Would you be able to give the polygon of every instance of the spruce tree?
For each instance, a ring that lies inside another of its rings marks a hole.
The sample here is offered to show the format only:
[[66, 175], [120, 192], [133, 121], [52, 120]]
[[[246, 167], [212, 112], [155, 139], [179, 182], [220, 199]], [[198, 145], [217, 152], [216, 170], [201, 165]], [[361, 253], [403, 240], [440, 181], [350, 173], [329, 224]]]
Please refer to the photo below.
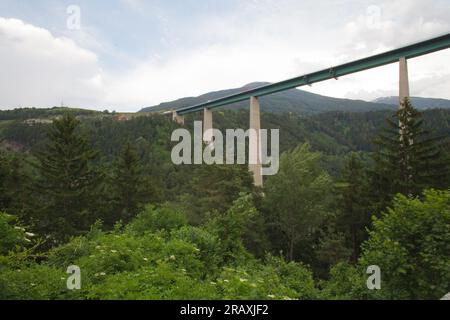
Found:
[[54, 121], [48, 132], [48, 141], [43, 151], [37, 154], [38, 161], [37, 168], [39, 175], [35, 188], [38, 198], [36, 203], [39, 214], [34, 223], [40, 233], [46, 235], [56, 243], [66, 240], [71, 236], [80, 234], [88, 230], [91, 224], [96, 221], [95, 205], [97, 188], [99, 184], [99, 177], [93, 165], [93, 161], [97, 155], [88, 142], [78, 131], [80, 122], [71, 114], [66, 114], [60, 119]]
[[341, 183], [338, 189], [339, 203], [339, 212], [337, 218], [337, 224], [338, 230], [342, 231], [346, 237], [346, 241], [351, 249], [352, 253], [352, 261], [356, 262], [359, 256], [361, 243], [366, 239], [367, 235], [366, 228], [370, 225], [371, 219], [371, 209], [369, 206], [370, 203], [368, 195], [367, 175], [367, 171], [364, 166], [364, 163], [359, 155], [355, 153], [351, 153], [345, 164], [341, 174]]
[[114, 212], [110, 218], [106, 218], [106, 222], [110, 224], [120, 220], [127, 223], [133, 217], [138, 214], [145, 203], [149, 202], [153, 193], [151, 185], [145, 174], [140, 160], [136, 150], [130, 143], [126, 143], [120, 153], [115, 165], [112, 181], [113, 194], [114, 196], [113, 201], [114, 203], [113, 208]]
[[385, 206], [392, 198], [397, 193], [414, 196], [420, 195], [425, 188], [449, 188], [449, 182], [450, 164], [445, 152], [443, 138], [433, 137], [430, 131], [425, 129], [421, 113], [412, 106], [407, 97], [400, 106], [402, 106], [391, 119], [387, 119], [388, 127], [374, 140], [378, 148], [374, 155], [375, 166], [372, 178], [374, 196]]

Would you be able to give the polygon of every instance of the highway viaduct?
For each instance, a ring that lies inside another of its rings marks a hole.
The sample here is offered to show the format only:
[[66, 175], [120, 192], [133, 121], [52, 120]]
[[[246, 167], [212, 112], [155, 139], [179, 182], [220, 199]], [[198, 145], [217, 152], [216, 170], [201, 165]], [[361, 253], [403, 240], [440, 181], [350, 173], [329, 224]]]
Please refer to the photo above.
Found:
[[[204, 138], [204, 142], [208, 144], [212, 142], [212, 135], [206, 132], [212, 132], [213, 124], [212, 110], [230, 104], [246, 100], [250, 100], [250, 123], [249, 127], [258, 133], [261, 127], [260, 120], [260, 105], [258, 99], [259, 97], [327, 80], [334, 79], [351, 74], [393, 63], [399, 63], [399, 104], [401, 109], [404, 97], [409, 97], [409, 86], [407, 60], [438, 51], [450, 48], [450, 32], [444, 35], [365, 58], [296, 77], [279, 82], [266, 85], [217, 99], [201, 103], [196, 105], [185, 107], [172, 111], [174, 121], [184, 125], [184, 115], [196, 112], [203, 111], [204, 117], [203, 126]], [[262, 168], [260, 153], [260, 135], [257, 134], [257, 146], [256, 164], [249, 164], [249, 169], [253, 175], [255, 185], [260, 187], [264, 184], [261, 172]]]

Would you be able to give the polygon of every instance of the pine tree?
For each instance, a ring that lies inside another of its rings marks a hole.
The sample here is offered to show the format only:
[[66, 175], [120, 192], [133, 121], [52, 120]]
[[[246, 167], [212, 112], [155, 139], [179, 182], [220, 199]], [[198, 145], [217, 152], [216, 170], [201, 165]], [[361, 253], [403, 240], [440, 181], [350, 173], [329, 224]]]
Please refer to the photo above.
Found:
[[97, 201], [96, 193], [99, 183], [99, 176], [93, 166], [93, 161], [98, 153], [92, 149], [85, 138], [78, 133], [78, 127], [80, 123], [73, 115], [67, 114], [60, 119], [54, 121], [48, 133], [48, 142], [44, 150], [37, 154], [38, 161], [37, 168], [39, 176], [35, 186], [35, 191], [39, 195], [37, 201], [39, 216], [34, 222], [38, 231], [48, 236], [56, 243], [66, 240], [71, 236], [80, 234], [88, 230], [91, 224], [96, 221], [95, 205]]
[[372, 179], [374, 196], [378, 198], [384, 207], [396, 193], [415, 196], [420, 195], [425, 188], [449, 188], [450, 164], [444, 150], [443, 138], [432, 137], [430, 130], [425, 129], [421, 113], [416, 110], [407, 98], [403, 102], [401, 107], [392, 119], [387, 119], [388, 127], [375, 141], [378, 148], [374, 156], [375, 166]]
[[130, 143], [126, 143], [118, 157], [115, 166], [113, 175], [112, 184], [114, 199], [113, 213], [112, 217], [114, 221], [106, 221], [110, 224], [120, 220], [127, 223], [133, 217], [138, 214], [143, 207], [143, 205], [150, 201], [153, 193], [151, 185], [149, 181], [144, 173], [142, 165], [136, 150]]

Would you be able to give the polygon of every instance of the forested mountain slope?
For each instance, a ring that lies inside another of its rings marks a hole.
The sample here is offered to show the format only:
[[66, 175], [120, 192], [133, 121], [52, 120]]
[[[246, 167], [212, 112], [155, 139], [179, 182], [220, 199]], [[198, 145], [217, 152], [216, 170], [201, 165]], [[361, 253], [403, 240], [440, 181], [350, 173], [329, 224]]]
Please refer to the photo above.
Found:
[[[360, 100], [343, 99], [324, 96], [297, 89], [289, 90], [261, 97], [260, 100], [262, 111], [279, 113], [290, 112], [300, 114], [314, 114], [329, 111], [345, 111], [362, 112], [374, 110], [390, 109], [392, 110], [396, 108], [389, 104], [368, 102]], [[240, 88], [224, 90], [220, 91], [207, 93], [197, 97], [188, 97], [169, 102], [161, 103], [160, 105], [142, 109], [141, 112], [155, 112], [160, 111], [173, 110], [189, 106], [241, 92], [264, 85], [269, 83], [263, 83], [258, 82], [248, 84]], [[241, 109], [248, 108], [248, 102], [244, 101], [224, 107], [224, 109]]]

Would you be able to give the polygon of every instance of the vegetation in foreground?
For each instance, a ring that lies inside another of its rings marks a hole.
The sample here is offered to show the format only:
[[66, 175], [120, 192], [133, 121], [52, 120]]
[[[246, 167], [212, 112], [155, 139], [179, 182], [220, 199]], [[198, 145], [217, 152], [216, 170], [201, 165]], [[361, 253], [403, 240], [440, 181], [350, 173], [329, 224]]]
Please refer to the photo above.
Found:
[[[329, 166], [315, 143], [311, 144], [293, 139], [283, 149], [279, 174], [267, 179], [264, 194], [254, 188], [245, 166], [207, 166], [177, 167], [170, 164], [170, 147], [166, 134], [176, 125], [163, 118], [134, 119], [137, 129], [120, 123], [128, 134], [118, 136], [108, 118], [83, 124], [72, 115], [67, 115], [45, 128], [46, 136], [22, 134], [27, 141], [40, 137], [35, 147], [18, 153], [9, 151], [0, 154], [0, 299], [438, 299], [450, 290], [450, 206], [448, 145], [428, 133], [419, 113], [408, 103], [407, 108], [397, 113], [377, 141], [372, 153], [333, 154], [344, 164], [339, 168]], [[368, 290], [366, 269], [369, 265], [379, 265], [382, 275], [381, 290]], [[67, 269], [70, 265], [80, 266], [82, 283], [80, 290], [67, 290]], [[147, 137], [133, 138], [133, 129], [148, 133]], [[397, 127], [399, 118], [407, 125], [401, 130]], [[27, 129], [31, 131], [41, 129], [41, 125]], [[109, 137], [118, 144], [107, 143]], [[334, 150], [343, 149], [331, 144]]]

